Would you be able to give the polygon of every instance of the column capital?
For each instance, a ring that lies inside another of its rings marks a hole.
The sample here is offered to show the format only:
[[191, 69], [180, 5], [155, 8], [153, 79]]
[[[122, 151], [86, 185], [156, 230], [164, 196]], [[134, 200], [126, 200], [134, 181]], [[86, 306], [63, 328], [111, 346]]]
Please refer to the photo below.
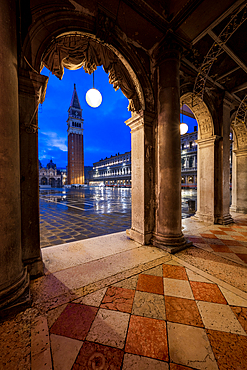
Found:
[[246, 157], [247, 155], [247, 148], [243, 148], [241, 149], [237, 149], [233, 150], [233, 154], [234, 152], [237, 157], [243, 156]]
[[126, 125], [130, 127], [131, 131], [132, 132], [133, 132], [143, 127], [144, 129], [144, 124], [147, 128], [147, 126], [151, 127], [155, 117], [155, 115], [153, 112], [149, 112], [144, 110], [141, 111], [132, 113], [132, 117], [125, 121]]
[[164, 61], [170, 59], [176, 59], [180, 60], [181, 53], [185, 50], [187, 50], [189, 46], [189, 43], [185, 40], [179, 37], [170, 30], [169, 30], [163, 39], [156, 47], [153, 52], [153, 56], [156, 61], [156, 65], [160, 65]]
[[214, 136], [211, 136], [207, 138], [195, 140], [195, 141], [198, 145], [199, 146], [202, 148], [202, 147], [206, 147], [209, 146], [214, 145], [214, 144], [217, 140], [221, 140], [222, 138], [223, 137], [216, 135], [212, 135]]
[[19, 90], [19, 94], [25, 95], [34, 96], [37, 98], [38, 102], [42, 104], [45, 100], [46, 90], [49, 78], [47, 76], [43, 75], [30, 71], [25, 70], [23, 69], [19, 69], [19, 76], [18, 74], [19, 80], [18, 79], [19, 84], [18, 86]]
[[[21, 104], [21, 99], [27, 101], [33, 106], [34, 106], [32, 114], [27, 118], [25, 113], [25, 118], [20, 119], [20, 127], [28, 133], [37, 133], [38, 128], [35, 119], [39, 104], [44, 102], [45, 98], [48, 81], [48, 77], [34, 72], [19, 68], [19, 72], [18, 81], [19, 103], [20, 108], [23, 108], [23, 104]], [[22, 116], [21, 109], [20, 111], [20, 117]]]

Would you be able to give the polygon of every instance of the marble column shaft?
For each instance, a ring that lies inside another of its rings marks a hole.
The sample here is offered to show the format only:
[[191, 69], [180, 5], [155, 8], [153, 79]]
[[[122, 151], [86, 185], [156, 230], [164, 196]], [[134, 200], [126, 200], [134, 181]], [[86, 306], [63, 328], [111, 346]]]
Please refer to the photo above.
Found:
[[19, 108], [20, 130], [20, 150], [21, 196], [21, 210], [22, 222], [21, 226], [22, 256], [24, 264], [28, 266], [28, 270], [31, 277], [36, 277], [43, 274], [43, 265], [41, 256], [40, 243], [39, 212], [39, 177], [38, 154], [38, 105], [40, 100], [40, 96], [45, 88], [48, 78], [45, 76], [21, 69], [19, 72]]
[[16, 17], [16, 2], [13, 0], [2, 0], [0, 3], [0, 43], [1, 47], [0, 58], [0, 83], [1, 87], [0, 96], [0, 161], [1, 165], [0, 178], [0, 212], [1, 216], [0, 229], [1, 240], [0, 243], [0, 308], [9, 305], [23, 294], [28, 285], [28, 277], [26, 269], [24, 269], [22, 261], [21, 238], [21, 211], [20, 188], [20, 169], [19, 146], [19, 127], [18, 104], [17, 46]]
[[158, 63], [158, 100], [157, 104], [158, 116], [156, 149], [156, 182], [156, 203], [155, 226], [155, 235], [153, 240], [153, 244], [172, 253], [184, 248], [186, 243], [181, 230], [181, 166], [180, 133], [180, 105], [179, 74], [180, 54], [178, 50], [169, 50], [164, 52]]
[[232, 200], [231, 211], [243, 213], [247, 213], [247, 147], [238, 149], [234, 149], [232, 155]]
[[216, 180], [215, 188], [215, 208], [214, 223], [221, 224], [228, 224], [234, 222], [229, 213], [230, 203], [230, 121], [231, 99], [226, 95], [222, 103], [222, 111], [218, 114], [221, 114], [220, 120], [221, 128], [221, 140], [218, 141], [216, 147], [217, 151], [215, 165], [215, 182]]
[[132, 239], [142, 244], [149, 244], [151, 239], [154, 225], [153, 200], [154, 172], [154, 161], [153, 138], [153, 128], [154, 114], [146, 111], [142, 111], [138, 113], [133, 113], [132, 117], [125, 122], [131, 129], [131, 163], [132, 205], [132, 216], [131, 229], [127, 231], [127, 235]]

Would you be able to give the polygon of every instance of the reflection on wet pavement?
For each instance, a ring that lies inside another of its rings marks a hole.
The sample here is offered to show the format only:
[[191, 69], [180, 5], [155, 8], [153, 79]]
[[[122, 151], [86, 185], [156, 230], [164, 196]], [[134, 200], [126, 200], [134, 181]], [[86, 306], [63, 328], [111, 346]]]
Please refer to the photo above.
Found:
[[[66, 188], [40, 190], [40, 223], [41, 247], [46, 247], [103, 235], [123, 231], [131, 227], [131, 188], [85, 187], [77, 189], [64, 189]], [[182, 219], [191, 215], [188, 212], [188, 200], [196, 200], [196, 190], [192, 189], [182, 190]]]

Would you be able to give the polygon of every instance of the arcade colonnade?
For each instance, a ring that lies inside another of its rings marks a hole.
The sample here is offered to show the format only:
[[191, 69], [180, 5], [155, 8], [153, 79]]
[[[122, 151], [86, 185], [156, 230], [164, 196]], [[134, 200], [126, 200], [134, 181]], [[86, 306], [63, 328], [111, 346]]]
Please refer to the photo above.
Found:
[[[199, 220], [224, 224], [232, 221], [229, 211], [229, 161], [230, 143], [229, 138], [231, 119], [231, 100], [227, 95], [208, 98], [206, 103], [192, 97], [191, 92], [182, 91], [179, 84], [180, 62], [182, 46], [170, 36], [155, 48], [153, 55], [152, 80], [147, 77], [137, 57], [128, 53], [128, 49], [123, 40], [112, 41], [108, 44], [94, 38], [86, 43], [81, 30], [81, 41], [85, 48], [78, 57], [78, 48], [74, 48], [72, 53], [69, 48], [61, 49], [64, 53], [68, 52], [65, 67], [72, 68], [74, 64], [82, 66], [89, 74], [101, 64], [109, 75], [109, 80], [116, 89], [120, 87], [129, 100], [132, 117], [125, 123], [131, 128], [132, 154], [132, 227], [126, 233], [131, 238], [143, 244], [152, 244], [169, 252], [173, 253], [187, 247], [189, 243], [183, 236], [181, 224], [181, 165], [180, 142], [180, 99], [189, 106], [195, 115], [199, 127], [198, 150], [198, 208], [196, 216]], [[0, 195], [1, 212], [0, 283], [0, 308], [10, 305], [28, 290], [30, 276], [34, 278], [43, 274], [43, 265], [41, 255], [39, 237], [38, 151], [37, 116], [38, 105], [44, 101], [48, 78], [34, 71], [39, 69], [42, 62], [61, 78], [62, 74], [61, 66], [54, 57], [54, 46], [48, 36], [46, 28], [36, 24], [37, 29], [30, 33], [23, 48], [30, 63], [26, 63], [18, 48], [15, 0], [2, 0], [0, 6], [0, 42], [2, 50], [0, 57], [0, 78], [2, 87], [0, 97], [0, 148], [1, 170]], [[233, 209], [247, 213], [247, 184], [241, 178], [246, 177], [247, 149], [245, 138], [237, 144], [234, 153], [235, 174], [233, 176]], [[86, 48], [94, 47], [94, 59], [85, 59]], [[61, 31], [57, 28], [56, 35], [61, 35]]]

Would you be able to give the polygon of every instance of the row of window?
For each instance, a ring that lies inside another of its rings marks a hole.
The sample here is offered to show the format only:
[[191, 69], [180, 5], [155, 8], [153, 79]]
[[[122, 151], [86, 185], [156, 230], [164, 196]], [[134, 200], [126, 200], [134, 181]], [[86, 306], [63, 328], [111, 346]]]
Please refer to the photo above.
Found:
[[124, 175], [131, 174], [131, 172], [130, 168], [122, 168], [124, 169], [119, 169], [111, 171], [103, 171], [97, 172], [95, 175], [94, 173], [94, 177], [107, 176], [111, 176]]
[[81, 129], [81, 123], [75, 122], [73, 120], [72, 125], [74, 127], [80, 127]]

